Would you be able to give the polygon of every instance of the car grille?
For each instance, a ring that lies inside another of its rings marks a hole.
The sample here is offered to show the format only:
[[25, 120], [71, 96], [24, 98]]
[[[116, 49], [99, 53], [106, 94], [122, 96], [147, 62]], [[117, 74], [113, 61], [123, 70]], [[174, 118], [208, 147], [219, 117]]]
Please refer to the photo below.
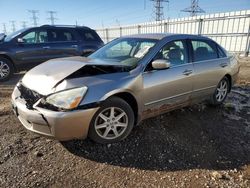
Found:
[[17, 87], [21, 94], [20, 97], [26, 101], [26, 107], [29, 109], [33, 109], [33, 105], [40, 99], [44, 96], [26, 87], [21, 84], [20, 83]]

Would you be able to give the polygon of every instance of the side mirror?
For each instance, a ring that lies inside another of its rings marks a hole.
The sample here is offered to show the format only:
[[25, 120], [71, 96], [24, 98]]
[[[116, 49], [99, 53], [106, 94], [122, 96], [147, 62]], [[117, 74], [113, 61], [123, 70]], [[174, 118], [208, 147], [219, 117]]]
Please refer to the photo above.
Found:
[[164, 69], [168, 69], [169, 68], [171, 64], [166, 60], [160, 59], [153, 61], [152, 64], [153, 69], [160, 70]]
[[19, 43], [24, 43], [24, 42], [23, 38], [18, 38], [17, 41]]

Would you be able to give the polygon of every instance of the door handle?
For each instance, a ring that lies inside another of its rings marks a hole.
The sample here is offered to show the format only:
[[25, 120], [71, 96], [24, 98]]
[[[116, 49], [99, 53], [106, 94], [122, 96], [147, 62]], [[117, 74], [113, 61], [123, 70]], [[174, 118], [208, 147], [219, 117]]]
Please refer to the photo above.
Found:
[[71, 45], [72, 48], [77, 48], [79, 46], [77, 45]]
[[219, 65], [223, 68], [229, 65], [226, 63], [222, 63]]
[[50, 46], [44, 46], [43, 49], [50, 49]]
[[183, 71], [183, 75], [186, 75], [187, 76], [193, 73], [193, 71], [191, 70], [186, 69], [188, 70]]

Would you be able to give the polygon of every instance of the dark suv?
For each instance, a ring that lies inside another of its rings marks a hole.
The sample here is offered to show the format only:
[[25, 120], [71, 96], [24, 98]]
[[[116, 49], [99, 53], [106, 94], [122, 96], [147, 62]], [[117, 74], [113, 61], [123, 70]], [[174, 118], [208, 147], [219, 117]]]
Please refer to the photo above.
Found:
[[96, 32], [88, 27], [68, 26], [58, 26], [42, 25], [44, 26], [23, 29], [15, 32], [9, 35], [0, 38], [0, 81], [4, 81], [9, 79], [13, 73], [22, 70], [26, 70], [39, 64], [47, 60], [55, 58], [73, 56], [87, 56], [102, 46], [103, 46], [103, 42]]

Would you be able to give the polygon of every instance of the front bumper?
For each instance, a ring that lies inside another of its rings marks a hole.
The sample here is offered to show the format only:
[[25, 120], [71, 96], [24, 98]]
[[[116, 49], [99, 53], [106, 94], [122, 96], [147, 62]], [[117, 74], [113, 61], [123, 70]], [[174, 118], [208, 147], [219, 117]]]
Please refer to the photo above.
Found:
[[91, 120], [98, 108], [94, 108], [83, 110], [78, 110], [66, 112], [58, 112], [49, 110], [34, 106], [33, 110], [27, 109], [25, 100], [19, 97], [18, 89], [15, 88], [12, 94], [12, 104], [13, 110], [18, 118], [25, 128], [33, 132], [56, 139], [62, 141], [70, 140], [75, 139], [85, 139], [88, 134], [89, 127]]

